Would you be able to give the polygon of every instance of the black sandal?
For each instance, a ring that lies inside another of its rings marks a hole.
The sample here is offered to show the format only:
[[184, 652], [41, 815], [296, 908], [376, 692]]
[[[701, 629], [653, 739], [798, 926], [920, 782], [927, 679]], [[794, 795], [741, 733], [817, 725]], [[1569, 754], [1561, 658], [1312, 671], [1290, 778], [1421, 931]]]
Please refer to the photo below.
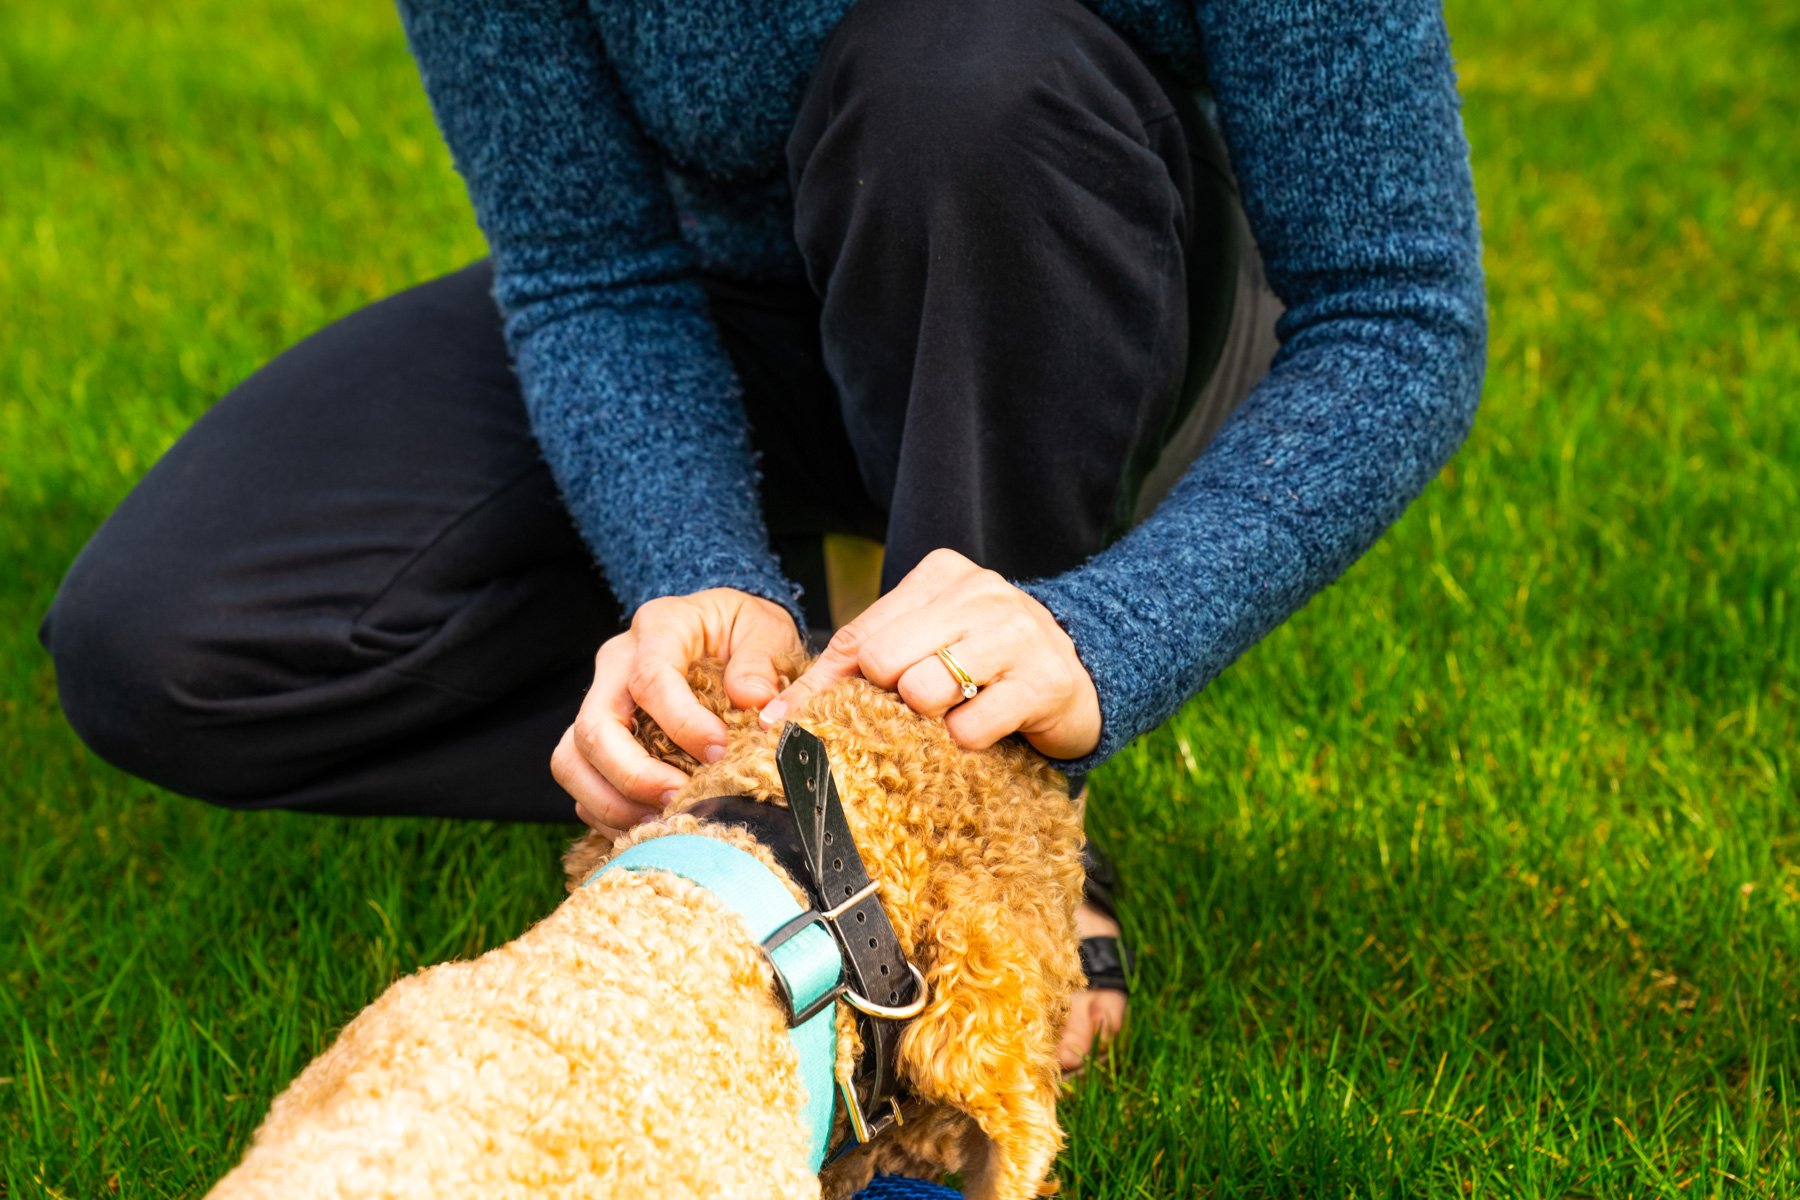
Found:
[[[1081, 967], [1090, 990], [1115, 990], [1129, 995], [1128, 976], [1133, 972], [1133, 954], [1119, 937], [1104, 935], [1081, 939], [1078, 949]], [[1084, 900], [1114, 920], [1118, 920], [1115, 899], [1120, 890], [1116, 875], [1110, 863], [1090, 840], [1083, 844], [1082, 856], [1086, 877]]]

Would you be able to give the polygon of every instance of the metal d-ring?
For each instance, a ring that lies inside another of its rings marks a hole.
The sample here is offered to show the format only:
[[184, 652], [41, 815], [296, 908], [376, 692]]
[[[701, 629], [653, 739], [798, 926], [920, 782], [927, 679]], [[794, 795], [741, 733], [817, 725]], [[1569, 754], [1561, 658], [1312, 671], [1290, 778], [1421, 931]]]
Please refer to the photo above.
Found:
[[915, 979], [918, 993], [915, 1000], [903, 1006], [895, 1007], [880, 1005], [861, 996], [852, 989], [846, 988], [841, 998], [858, 1011], [870, 1016], [890, 1020], [908, 1020], [922, 1012], [928, 1002], [927, 987], [925, 978], [915, 964], [908, 960], [905, 964]]
[[[917, 995], [916, 999], [904, 1006], [896, 1007], [884, 1006], [859, 995], [845, 985], [841, 997], [855, 1009], [869, 1016], [893, 1020], [908, 1020], [922, 1012], [927, 1002], [927, 988], [924, 976], [912, 962], [907, 961], [906, 966], [915, 979]], [[880, 890], [880, 880], [871, 880], [871, 882], [836, 906], [818, 915], [834, 925], [846, 911]]]

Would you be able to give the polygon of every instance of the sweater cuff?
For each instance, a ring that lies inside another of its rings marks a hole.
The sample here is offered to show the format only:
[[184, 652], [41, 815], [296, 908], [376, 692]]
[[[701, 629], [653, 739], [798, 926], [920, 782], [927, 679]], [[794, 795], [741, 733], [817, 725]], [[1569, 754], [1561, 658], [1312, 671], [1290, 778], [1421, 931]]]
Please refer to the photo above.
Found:
[[1144, 715], [1153, 705], [1145, 694], [1144, 658], [1159, 659], [1155, 643], [1140, 626], [1131, 610], [1080, 569], [1059, 576], [1022, 583], [1018, 586], [1045, 606], [1074, 643], [1078, 657], [1095, 685], [1102, 718], [1101, 738], [1092, 753], [1077, 759], [1051, 759], [1054, 766], [1072, 776], [1090, 773], [1156, 723]]

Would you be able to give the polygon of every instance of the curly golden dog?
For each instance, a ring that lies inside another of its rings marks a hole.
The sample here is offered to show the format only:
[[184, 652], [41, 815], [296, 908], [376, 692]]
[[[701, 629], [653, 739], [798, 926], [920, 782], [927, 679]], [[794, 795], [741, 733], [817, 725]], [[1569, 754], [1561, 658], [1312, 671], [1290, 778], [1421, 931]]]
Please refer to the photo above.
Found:
[[[1049, 1171], [1063, 1139], [1056, 1115], [1058, 1034], [1080, 977], [1073, 917], [1081, 896], [1080, 817], [1062, 776], [1020, 744], [968, 752], [893, 696], [856, 679], [817, 696], [795, 717], [826, 744], [850, 826], [906, 954], [925, 973], [929, 1000], [900, 1040], [899, 1072], [913, 1096], [905, 1122], [816, 1175], [808, 1162], [801, 1076], [770, 966], [741, 920], [709, 891], [664, 871], [611, 871], [586, 884], [604, 860], [627, 845], [677, 832], [716, 836], [753, 852], [808, 907], [806, 893], [742, 830], [703, 822], [680, 810], [706, 797], [735, 794], [776, 801], [782, 794], [775, 761], [776, 735], [725, 702], [717, 664], [703, 666], [690, 681], [732, 730], [724, 759], [708, 766], [691, 761], [651, 726], [642, 733], [648, 747], [692, 775], [670, 811], [614, 844], [596, 833], [579, 840], [566, 857], [570, 897], [521, 937], [474, 960], [436, 965], [393, 984], [273, 1104], [242, 1162], [212, 1190], [213, 1200], [372, 1198], [818, 1197], [848, 1197], [880, 1170], [925, 1175], [962, 1172], [968, 1196], [1015, 1199], [1054, 1191]], [[855, 1021], [842, 1003], [837, 1012], [839, 1064], [859, 1051]]]

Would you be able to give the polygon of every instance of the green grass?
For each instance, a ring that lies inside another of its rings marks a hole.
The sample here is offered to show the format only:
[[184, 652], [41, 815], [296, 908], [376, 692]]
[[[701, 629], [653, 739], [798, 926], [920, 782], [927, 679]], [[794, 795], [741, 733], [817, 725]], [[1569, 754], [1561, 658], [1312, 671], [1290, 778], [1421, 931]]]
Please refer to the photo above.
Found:
[[[1800, 1196], [1800, 823], [1795, 768], [1800, 532], [1800, 155], [1800, 14], [1783, 0], [1717, 6], [1692, 0], [1457, 0], [1451, 10], [1488, 243], [1494, 330], [1486, 404], [1469, 445], [1388, 539], [1332, 589], [1098, 780], [1093, 825], [1127, 877], [1143, 973], [1126, 1050], [1071, 1098], [1064, 1180], [1076, 1197]], [[330, 317], [478, 255], [481, 246], [386, 7], [287, 1], [148, 6], [88, 1], [0, 6], [0, 751], [5, 768], [0, 914], [0, 1190], [11, 1197], [193, 1195], [228, 1165], [273, 1092], [399, 972], [506, 940], [555, 901], [558, 830], [228, 814], [161, 794], [94, 761], [63, 725], [33, 629], [63, 569], [101, 517], [193, 417], [253, 366]]]

